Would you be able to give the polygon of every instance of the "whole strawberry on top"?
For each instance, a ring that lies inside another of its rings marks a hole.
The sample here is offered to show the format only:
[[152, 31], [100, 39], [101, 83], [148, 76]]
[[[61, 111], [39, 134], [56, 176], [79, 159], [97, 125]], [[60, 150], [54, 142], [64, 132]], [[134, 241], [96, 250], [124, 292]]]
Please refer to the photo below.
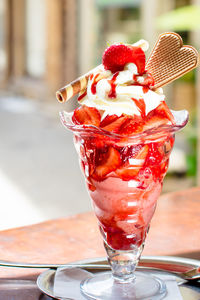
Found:
[[106, 49], [104, 53], [103, 52], [102, 62], [106, 70], [110, 70], [113, 74], [114, 73], [118, 71], [122, 71], [127, 63], [132, 63], [136, 64], [138, 71], [139, 74], [143, 74], [145, 70], [145, 54], [143, 50], [139, 47], [133, 46], [132, 45], [116, 44], [117, 45], [112, 45]]

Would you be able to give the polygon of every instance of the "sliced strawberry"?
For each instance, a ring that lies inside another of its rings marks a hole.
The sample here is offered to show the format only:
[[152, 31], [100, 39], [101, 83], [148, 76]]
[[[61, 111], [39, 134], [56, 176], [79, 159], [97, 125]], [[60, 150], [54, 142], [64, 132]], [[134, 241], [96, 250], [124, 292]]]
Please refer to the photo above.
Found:
[[116, 172], [117, 175], [124, 180], [130, 180], [136, 177], [140, 170], [141, 169], [136, 167], [132, 167], [128, 166], [130, 167], [125, 167], [117, 169]]
[[168, 124], [170, 121], [173, 125], [174, 121], [174, 118], [170, 110], [165, 102], [161, 102], [159, 106], [150, 112], [149, 113], [147, 116], [146, 121], [144, 126], [144, 130], [146, 130], [155, 127]]
[[160, 143], [152, 143], [150, 144], [149, 145], [149, 150], [147, 159], [146, 164], [152, 166], [153, 166], [157, 165], [159, 169], [159, 167], [161, 162], [162, 162], [164, 155], [164, 153], [160, 151], [159, 150]]
[[149, 146], [148, 145], [144, 145], [142, 148], [137, 154], [134, 158], [135, 159], [144, 159], [145, 160], [147, 156], [149, 150]]
[[165, 175], [168, 169], [169, 161], [169, 159], [166, 160], [161, 164], [160, 173], [161, 178], [163, 178]]
[[107, 152], [103, 157], [99, 165], [98, 163], [94, 171], [94, 172], [97, 178], [95, 179], [103, 180], [105, 176], [111, 172], [116, 170], [121, 164], [121, 161], [120, 154], [115, 148], [111, 147], [110, 146]]
[[88, 189], [93, 192], [97, 189], [96, 188], [93, 184], [89, 183], [87, 183]]
[[162, 125], [165, 125], [170, 121], [166, 118], [162, 118], [156, 115], [154, 116], [150, 117], [152, 118], [147, 118], [147, 121], [145, 122], [144, 127], [143, 126], [144, 131], [150, 129], [158, 127]]
[[72, 117], [72, 121], [76, 124], [81, 125], [79, 124], [89, 125], [93, 125], [99, 127], [101, 118], [101, 116], [99, 112], [96, 108], [92, 107], [89, 107], [85, 105], [82, 106], [74, 110], [74, 113]]
[[174, 121], [174, 118], [170, 110], [165, 102], [164, 101], [160, 103], [159, 106], [150, 112], [148, 114], [146, 120], [146, 125], [147, 129], [152, 128], [150, 127], [155, 127], [169, 123], [169, 120], [173, 125]]
[[147, 157], [149, 150], [149, 149], [148, 145], [144, 145], [133, 158], [129, 158], [125, 164], [120, 168], [119, 168], [115, 171], [118, 176], [124, 180], [128, 180], [132, 179], [137, 176], [139, 172], [143, 166]]
[[120, 117], [118, 117], [118, 116], [114, 114], [115, 115], [108, 115], [101, 121], [100, 126], [102, 128], [108, 125], [113, 122]]
[[144, 72], [145, 70], [145, 55], [143, 50], [139, 47], [132, 46], [130, 45], [118, 44], [114, 44], [109, 47], [104, 51], [102, 59], [102, 62], [106, 70], [110, 70], [113, 73], [123, 70], [125, 65], [128, 63], [135, 63], [138, 69], [139, 74]]
[[139, 110], [141, 114], [141, 117], [144, 118], [145, 116], [145, 112], [146, 106], [144, 100], [143, 98], [142, 100], [142, 98], [138, 100], [139, 99], [131, 98], [136, 105]]
[[161, 102], [161, 104], [154, 110], [156, 115], [160, 116], [162, 118], [166, 118], [173, 123], [174, 122], [174, 118], [170, 110], [165, 102], [163, 102], [165, 101]]
[[96, 148], [101, 148], [101, 149], [105, 147], [105, 138], [102, 136], [98, 136], [100, 137], [96, 137], [94, 140], [94, 143]]
[[130, 117], [126, 115], [123, 115], [117, 118], [112, 122], [111, 121], [108, 125], [101, 127], [105, 130], [115, 133], [119, 133], [120, 129], [122, 125], [123, 124], [127, 121], [126, 120], [130, 119]]
[[135, 134], [141, 132], [142, 132], [143, 128], [144, 122], [141, 117], [139, 117], [135, 116], [134, 118], [132, 117], [127, 118], [127, 119], [121, 126], [118, 133], [124, 135], [130, 135]]
[[121, 157], [123, 162], [125, 162], [130, 158], [132, 158], [136, 156], [138, 152], [142, 149], [143, 145], [139, 144], [138, 145], [122, 147], [120, 151]]

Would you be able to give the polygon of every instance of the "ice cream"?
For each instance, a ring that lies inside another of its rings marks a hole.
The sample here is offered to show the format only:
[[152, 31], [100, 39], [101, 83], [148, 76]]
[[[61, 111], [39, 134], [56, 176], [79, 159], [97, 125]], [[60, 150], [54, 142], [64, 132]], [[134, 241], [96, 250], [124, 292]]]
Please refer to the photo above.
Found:
[[198, 61], [198, 52], [190, 46], [184, 46], [180, 37], [174, 33], [165, 33], [160, 35], [146, 64], [145, 52], [149, 44], [143, 40], [132, 45], [122, 44], [115, 44], [108, 47], [103, 53], [102, 64], [60, 89], [57, 93], [57, 100], [63, 103], [80, 92], [78, 99], [80, 106], [71, 113], [61, 112], [61, 120], [64, 126], [73, 131], [75, 144], [88, 190], [104, 242], [112, 274], [101, 273], [93, 276], [81, 282], [81, 291], [86, 298], [97, 299], [146, 299], [163, 298], [166, 294], [165, 286], [160, 279], [145, 272], [134, 272], [138, 263], [161, 190], [164, 177], [167, 171], [170, 155], [174, 142], [175, 132], [185, 126], [188, 120], [188, 114], [185, 110], [177, 112], [171, 111], [166, 104], [162, 89], [158, 89], [195, 67]]
[[101, 68], [91, 73], [88, 79], [87, 88], [81, 92], [78, 99], [80, 106], [73, 112], [69, 123], [62, 122], [69, 128], [74, 131], [76, 148], [79, 154], [80, 163], [97, 218], [106, 244], [113, 249], [128, 250], [140, 247], [143, 243], [156, 206], [156, 202], [161, 191], [163, 179], [167, 171], [170, 153], [174, 143], [173, 127], [175, 123], [174, 116], [166, 104], [162, 89], [154, 89], [154, 79], [145, 67], [145, 55], [143, 50], [147, 49], [148, 45], [146, 41], [141, 41], [133, 45], [126, 45], [122, 44], [112, 45], [106, 49], [103, 55]]

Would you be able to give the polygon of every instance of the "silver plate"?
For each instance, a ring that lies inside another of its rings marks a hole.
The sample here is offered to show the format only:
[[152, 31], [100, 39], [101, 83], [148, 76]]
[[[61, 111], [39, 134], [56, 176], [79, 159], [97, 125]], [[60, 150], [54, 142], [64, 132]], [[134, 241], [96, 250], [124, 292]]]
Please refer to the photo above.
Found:
[[[163, 272], [169, 274], [167, 271], [174, 271], [178, 268], [185, 267], [194, 268], [200, 266], [200, 261], [192, 259], [176, 257], [166, 256], [143, 256], [140, 261], [140, 264], [143, 266], [147, 265], [152, 268], [154, 268], [162, 266]], [[56, 298], [53, 291], [54, 283], [54, 279], [56, 270], [49, 269], [44, 272], [40, 274], [37, 280], [37, 284], [39, 289], [46, 295], [55, 299], [68, 300], [73, 300], [68, 298]], [[192, 282], [190, 283], [178, 285], [183, 298], [183, 300], [200, 300], [200, 282], [192, 286]], [[105, 258], [98, 258], [96, 259], [91, 259], [82, 261], [74, 262], [75, 263], [95, 263], [100, 264], [106, 262]], [[178, 277], [177, 279], [179, 282], [180, 280]], [[98, 270], [93, 270], [96, 272]]]

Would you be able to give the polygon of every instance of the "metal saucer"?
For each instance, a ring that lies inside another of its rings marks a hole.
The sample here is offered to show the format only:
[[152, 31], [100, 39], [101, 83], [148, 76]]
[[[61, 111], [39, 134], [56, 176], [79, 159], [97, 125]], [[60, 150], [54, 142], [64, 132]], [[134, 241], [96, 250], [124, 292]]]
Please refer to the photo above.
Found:
[[[200, 265], [199, 261], [192, 259], [176, 257], [164, 256], [143, 256], [141, 259], [141, 263], [147, 261], [151, 264], [151, 268], [158, 266], [158, 260], [162, 264], [163, 262], [164, 266], [166, 263], [170, 264], [171, 271], [178, 269], [176, 267], [187, 266], [195, 268]], [[77, 300], [75, 299], [67, 298], [67, 294], [65, 298], [56, 298], [54, 291], [54, 279], [56, 271], [57, 270], [49, 269], [44, 272], [40, 274], [37, 280], [37, 285], [40, 290], [46, 295], [54, 299], [67, 300]], [[180, 285], [179, 286], [180, 291], [183, 298], [183, 300], [200, 300], [200, 283], [187, 282]], [[75, 262], [78, 263], [101, 263], [105, 262], [105, 258], [99, 258], [95, 259], [91, 259], [82, 261]], [[152, 270], [151, 273], [158, 274], [159, 271]], [[162, 273], [171, 274], [163, 269]], [[180, 278], [177, 277], [177, 281], [180, 282]], [[94, 272], [98, 272], [96, 269]]]

